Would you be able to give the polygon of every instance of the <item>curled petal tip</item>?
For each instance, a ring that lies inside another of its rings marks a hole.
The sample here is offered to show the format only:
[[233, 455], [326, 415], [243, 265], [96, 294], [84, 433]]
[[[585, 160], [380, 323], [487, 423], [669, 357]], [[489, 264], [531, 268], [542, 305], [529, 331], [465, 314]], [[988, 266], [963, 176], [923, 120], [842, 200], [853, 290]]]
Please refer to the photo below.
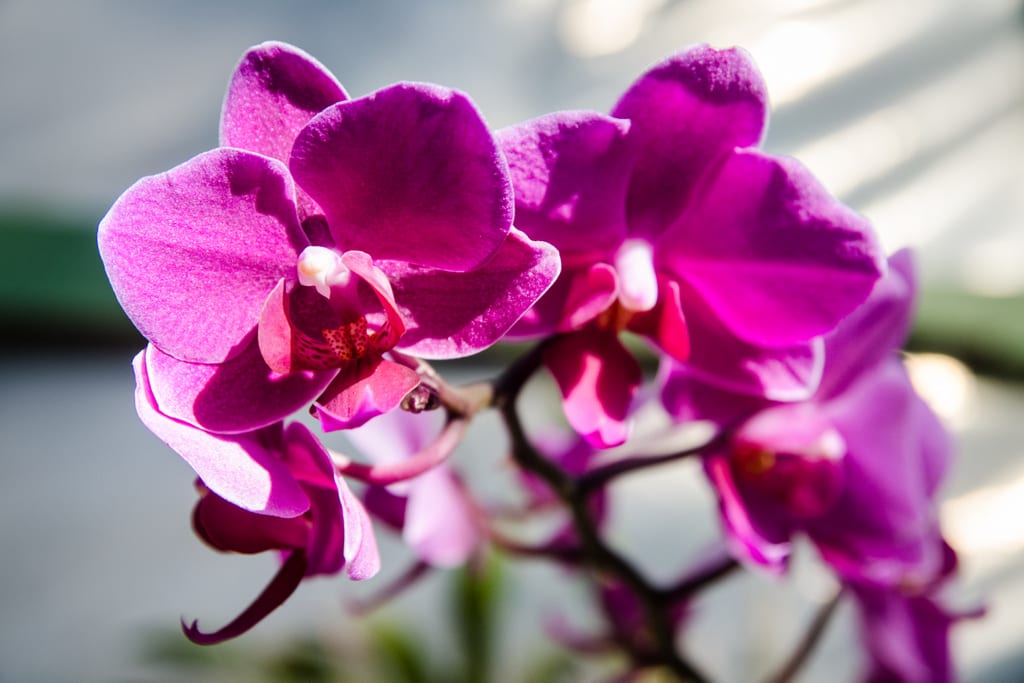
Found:
[[259, 596], [234, 620], [219, 630], [208, 633], [200, 631], [198, 627], [198, 620], [194, 620], [188, 625], [183, 617], [181, 623], [184, 635], [192, 642], [199, 645], [214, 645], [242, 635], [252, 628], [284, 602], [294, 592], [305, 575], [308, 562], [304, 552], [293, 552], [288, 558], [271, 581]]

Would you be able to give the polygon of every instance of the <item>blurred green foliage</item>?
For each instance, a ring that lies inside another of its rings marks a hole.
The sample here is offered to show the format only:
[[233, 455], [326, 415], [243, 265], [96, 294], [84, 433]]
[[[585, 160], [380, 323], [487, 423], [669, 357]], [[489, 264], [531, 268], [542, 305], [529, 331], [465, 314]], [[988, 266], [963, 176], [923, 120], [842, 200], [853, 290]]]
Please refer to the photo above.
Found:
[[5, 346], [58, 346], [69, 349], [78, 346], [123, 345], [142, 346], [141, 338], [121, 310], [108, 284], [97, 250], [95, 225], [98, 220], [91, 217], [76, 218], [26, 209], [0, 209], [0, 338]]

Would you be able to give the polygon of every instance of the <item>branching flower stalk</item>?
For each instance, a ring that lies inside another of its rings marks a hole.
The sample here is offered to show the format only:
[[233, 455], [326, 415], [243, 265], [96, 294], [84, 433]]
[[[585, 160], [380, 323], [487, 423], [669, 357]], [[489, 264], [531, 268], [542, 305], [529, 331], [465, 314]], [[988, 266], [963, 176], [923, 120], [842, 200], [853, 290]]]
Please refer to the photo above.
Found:
[[[963, 615], [945, 608], [939, 594], [957, 571], [956, 555], [943, 538], [934, 500], [952, 456], [949, 435], [910, 382], [899, 353], [911, 325], [916, 293], [915, 269], [909, 251], [886, 255], [867, 220], [834, 198], [799, 162], [760, 150], [768, 119], [767, 85], [745, 51], [694, 45], [650, 68], [628, 87], [609, 112], [557, 111], [493, 132], [467, 94], [430, 83], [398, 83], [353, 99], [325, 67], [295, 46], [270, 41], [247, 50], [231, 79], [222, 109], [219, 146], [127, 189], [99, 224], [97, 246], [121, 306], [149, 343], [134, 359], [137, 413], [144, 424], [189, 464], [197, 478], [193, 529], [218, 552], [275, 553], [281, 565], [262, 593], [228, 625], [210, 632], [183, 621], [187, 638], [206, 645], [240, 636], [274, 611], [309, 577], [345, 575], [358, 582], [374, 577], [382, 565], [375, 534], [381, 525], [400, 535], [415, 558], [409, 570], [360, 606], [367, 609], [407, 588], [431, 569], [471, 565], [487, 543], [589, 573], [609, 630], [595, 637], [566, 634], [562, 641], [585, 652], [615, 647], [630, 657], [628, 677], [654, 667], [687, 682], [709, 678], [679, 650], [691, 600], [702, 589], [744, 565], [786, 577], [796, 537], [806, 537], [857, 608], [868, 680], [954, 681], [947, 636]], [[657, 586], [603, 538], [610, 484], [624, 475], [688, 458], [698, 461], [717, 500], [723, 535], [720, 554], [691, 566], [667, 586]], [[526, 500], [523, 516], [560, 505], [569, 521], [553, 538], [535, 545], [520, 543], [495, 529], [502, 512], [477, 499], [450, 458], [477, 414], [490, 408], [501, 414]], [[653, 402], [675, 429], [701, 420], [714, 428], [708, 441], [676, 452], [646, 451], [634, 440], [632, 455], [597, 465], [596, 454], [627, 443], [641, 398]], [[527, 381], [541, 370], [553, 377], [570, 432], [562, 442], [526, 430], [516, 404]], [[534, 343], [494, 380], [461, 387], [449, 385], [427, 360], [465, 358], [505, 341]], [[784, 681], [806, 661], [835, 605], [824, 611], [777, 678]], [[659, 374], [648, 383], [622, 333], [639, 336], [659, 357]], [[344, 431], [352, 452], [329, 449], [321, 434]]]

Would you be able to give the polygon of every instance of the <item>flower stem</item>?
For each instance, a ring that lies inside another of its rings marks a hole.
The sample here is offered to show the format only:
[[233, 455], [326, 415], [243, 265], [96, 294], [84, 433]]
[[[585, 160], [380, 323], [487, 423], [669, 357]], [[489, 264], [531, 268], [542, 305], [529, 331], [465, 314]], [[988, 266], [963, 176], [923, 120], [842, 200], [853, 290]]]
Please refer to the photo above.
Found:
[[680, 655], [675, 648], [675, 634], [669, 614], [673, 604], [628, 561], [605, 543], [587, 504], [588, 492], [581, 487], [579, 482], [535, 449], [525, 433], [516, 406], [516, 399], [529, 378], [541, 365], [544, 345], [543, 341], [521, 357], [495, 381], [494, 402], [504, 419], [511, 440], [512, 456], [519, 466], [543, 480], [568, 508], [583, 549], [583, 561], [593, 572], [616, 578], [631, 589], [645, 609], [648, 624], [655, 643], [658, 663], [667, 668], [681, 680], [699, 683], [707, 679]]
[[843, 591], [841, 587], [827, 603], [822, 606], [811, 623], [797, 647], [777, 673], [766, 679], [766, 683], [787, 683], [792, 680], [807, 661], [818, 643], [837, 608], [843, 595]]

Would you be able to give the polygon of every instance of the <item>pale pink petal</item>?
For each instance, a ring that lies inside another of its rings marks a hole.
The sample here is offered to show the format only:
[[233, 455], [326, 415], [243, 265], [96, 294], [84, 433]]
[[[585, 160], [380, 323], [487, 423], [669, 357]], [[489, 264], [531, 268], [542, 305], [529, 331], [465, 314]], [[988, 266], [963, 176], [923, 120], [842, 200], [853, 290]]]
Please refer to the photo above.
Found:
[[344, 554], [348, 575], [354, 580], [363, 580], [371, 578], [379, 572], [381, 564], [375, 535], [369, 515], [361, 502], [351, 491], [342, 477], [337, 477], [338, 488], [345, 524]]
[[441, 567], [453, 567], [463, 565], [481, 543], [481, 532], [475, 520], [475, 513], [463, 490], [448, 467], [442, 465], [429, 471], [412, 481], [408, 497], [403, 534], [404, 539], [421, 559], [434, 566]]
[[167, 353], [184, 361], [218, 363], [243, 351], [243, 341], [255, 327], [265, 299], [281, 278], [293, 276], [298, 255], [307, 242], [298, 224], [292, 181], [281, 162], [241, 150], [219, 149], [201, 155], [168, 172], [138, 181], [119, 198], [99, 226], [99, 247], [110, 282], [124, 310], [147, 339]]

